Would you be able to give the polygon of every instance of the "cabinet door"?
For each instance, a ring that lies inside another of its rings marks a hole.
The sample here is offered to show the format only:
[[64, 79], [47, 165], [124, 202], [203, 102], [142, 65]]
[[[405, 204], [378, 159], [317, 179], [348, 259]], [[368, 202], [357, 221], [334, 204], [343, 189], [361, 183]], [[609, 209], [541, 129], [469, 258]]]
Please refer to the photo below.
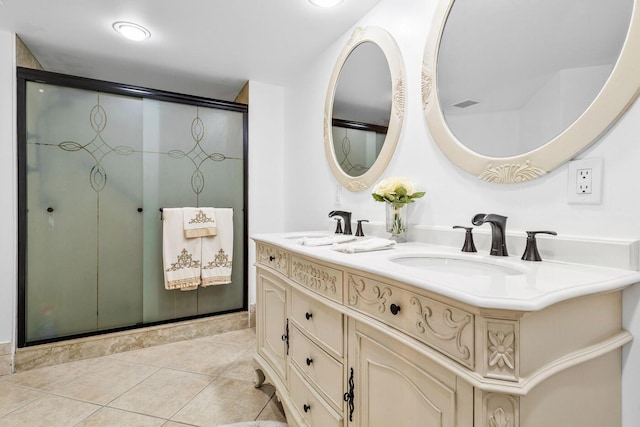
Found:
[[473, 425], [473, 388], [423, 355], [411, 349], [386, 335], [359, 322], [351, 322], [349, 326], [349, 364], [354, 370], [354, 411], [351, 425], [374, 427], [378, 426], [382, 427], [395, 426], [464, 427]]
[[287, 302], [288, 286], [275, 276], [258, 268], [257, 277], [257, 341], [258, 353], [263, 356], [282, 379], [286, 379], [286, 362], [288, 342], [287, 332], [288, 326], [286, 311]]

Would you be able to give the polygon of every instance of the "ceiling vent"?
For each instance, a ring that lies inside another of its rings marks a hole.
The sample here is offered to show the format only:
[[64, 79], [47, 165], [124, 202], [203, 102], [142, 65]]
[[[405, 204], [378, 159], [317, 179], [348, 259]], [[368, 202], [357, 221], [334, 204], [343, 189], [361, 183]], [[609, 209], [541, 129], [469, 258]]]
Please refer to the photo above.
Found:
[[455, 107], [462, 108], [466, 108], [479, 103], [479, 101], [471, 100], [472, 99], [468, 99], [461, 101], [453, 105]]

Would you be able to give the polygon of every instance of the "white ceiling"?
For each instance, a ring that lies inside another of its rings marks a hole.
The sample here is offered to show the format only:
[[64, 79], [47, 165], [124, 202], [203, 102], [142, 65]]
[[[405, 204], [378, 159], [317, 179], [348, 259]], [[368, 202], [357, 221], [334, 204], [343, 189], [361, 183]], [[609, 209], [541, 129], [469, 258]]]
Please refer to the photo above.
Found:
[[[227, 100], [233, 100], [246, 81], [251, 79], [283, 86], [301, 66], [311, 61], [352, 26], [381, 0], [345, 0], [336, 8], [324, 9], [312, 5], [305, 0], [14, 0], [0, 0], [0, 29], [18, 34], [46, 70]], [[131, 42], [118, 35], [111, 27], [114, 21], [130, 21], [143, 25], [152, 32], [151, 38], [141, 43]]]

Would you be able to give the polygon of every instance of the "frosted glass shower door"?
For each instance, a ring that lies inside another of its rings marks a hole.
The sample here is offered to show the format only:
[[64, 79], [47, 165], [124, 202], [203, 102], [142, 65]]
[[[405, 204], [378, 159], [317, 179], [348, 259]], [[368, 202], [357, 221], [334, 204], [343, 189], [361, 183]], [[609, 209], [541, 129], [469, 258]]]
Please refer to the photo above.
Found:
[[[144, 323], [241, 309], [244, 305], [245, 262], [244, 243], [244, 116], [241, 112], [145, 99], [143, 103], [144, 119], [144, 205], [153, 208], [145, 211], [144, 232], [145, 239], [144, 252]], [[202, 288], [193, 291], [165, 290], [163, 284], [162, 257], [162, 226], [158, 210], [167, 207], [205, 207], [234, 208], [234, 237], [232, 283]]]
[[[19, 68], [18, 77], [19, 243], [19, 311], [18, 344], [22, 346], [115, 330], [246, 309], [246, 142], [247, 108], [243, 105]], [[160, 209], [177, 207], [212, 207], [233, 209], [233, 225], [224, 230], [233, 234], [233, 265], [230, 283], [187, 291], [165, 289], [162, 255], [163, 226]]]
[[69, 88], [28, 81], [26, 92], [26, 188], [26, 251], [25, 328], [27, 341], [35, 341], [134, 324], [142, 320], [142, 294], [140, 285], [142, 277], [142, 215], [137, 211], [142, 201], [141, 165], [142, 129], [141, 120], [142, 104], [140, 99]]

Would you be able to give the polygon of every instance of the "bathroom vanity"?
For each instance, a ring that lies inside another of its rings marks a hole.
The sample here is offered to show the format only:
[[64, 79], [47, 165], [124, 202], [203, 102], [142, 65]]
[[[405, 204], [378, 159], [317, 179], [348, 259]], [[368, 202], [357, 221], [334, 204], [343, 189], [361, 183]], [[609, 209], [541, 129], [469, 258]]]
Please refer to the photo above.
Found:
[[309, 247], [298, 244], [301, 233], [256, 235], [257, 339], [258, 387], [267, 379], [275, 386], [291, 426], [457, 426], [461, 427], [618, 426], [621, 422], [621, 347], [633, 337], [621, 327], [621, 290], [640, 281], [640, 272], [550, 261], [525, 262], [516, 257], [492, 257], [480, 254], [463, 254], [454, 248], [412, 243], [397, 245], [391, 250], [354, 254], [339, 253], [327, 247]]

